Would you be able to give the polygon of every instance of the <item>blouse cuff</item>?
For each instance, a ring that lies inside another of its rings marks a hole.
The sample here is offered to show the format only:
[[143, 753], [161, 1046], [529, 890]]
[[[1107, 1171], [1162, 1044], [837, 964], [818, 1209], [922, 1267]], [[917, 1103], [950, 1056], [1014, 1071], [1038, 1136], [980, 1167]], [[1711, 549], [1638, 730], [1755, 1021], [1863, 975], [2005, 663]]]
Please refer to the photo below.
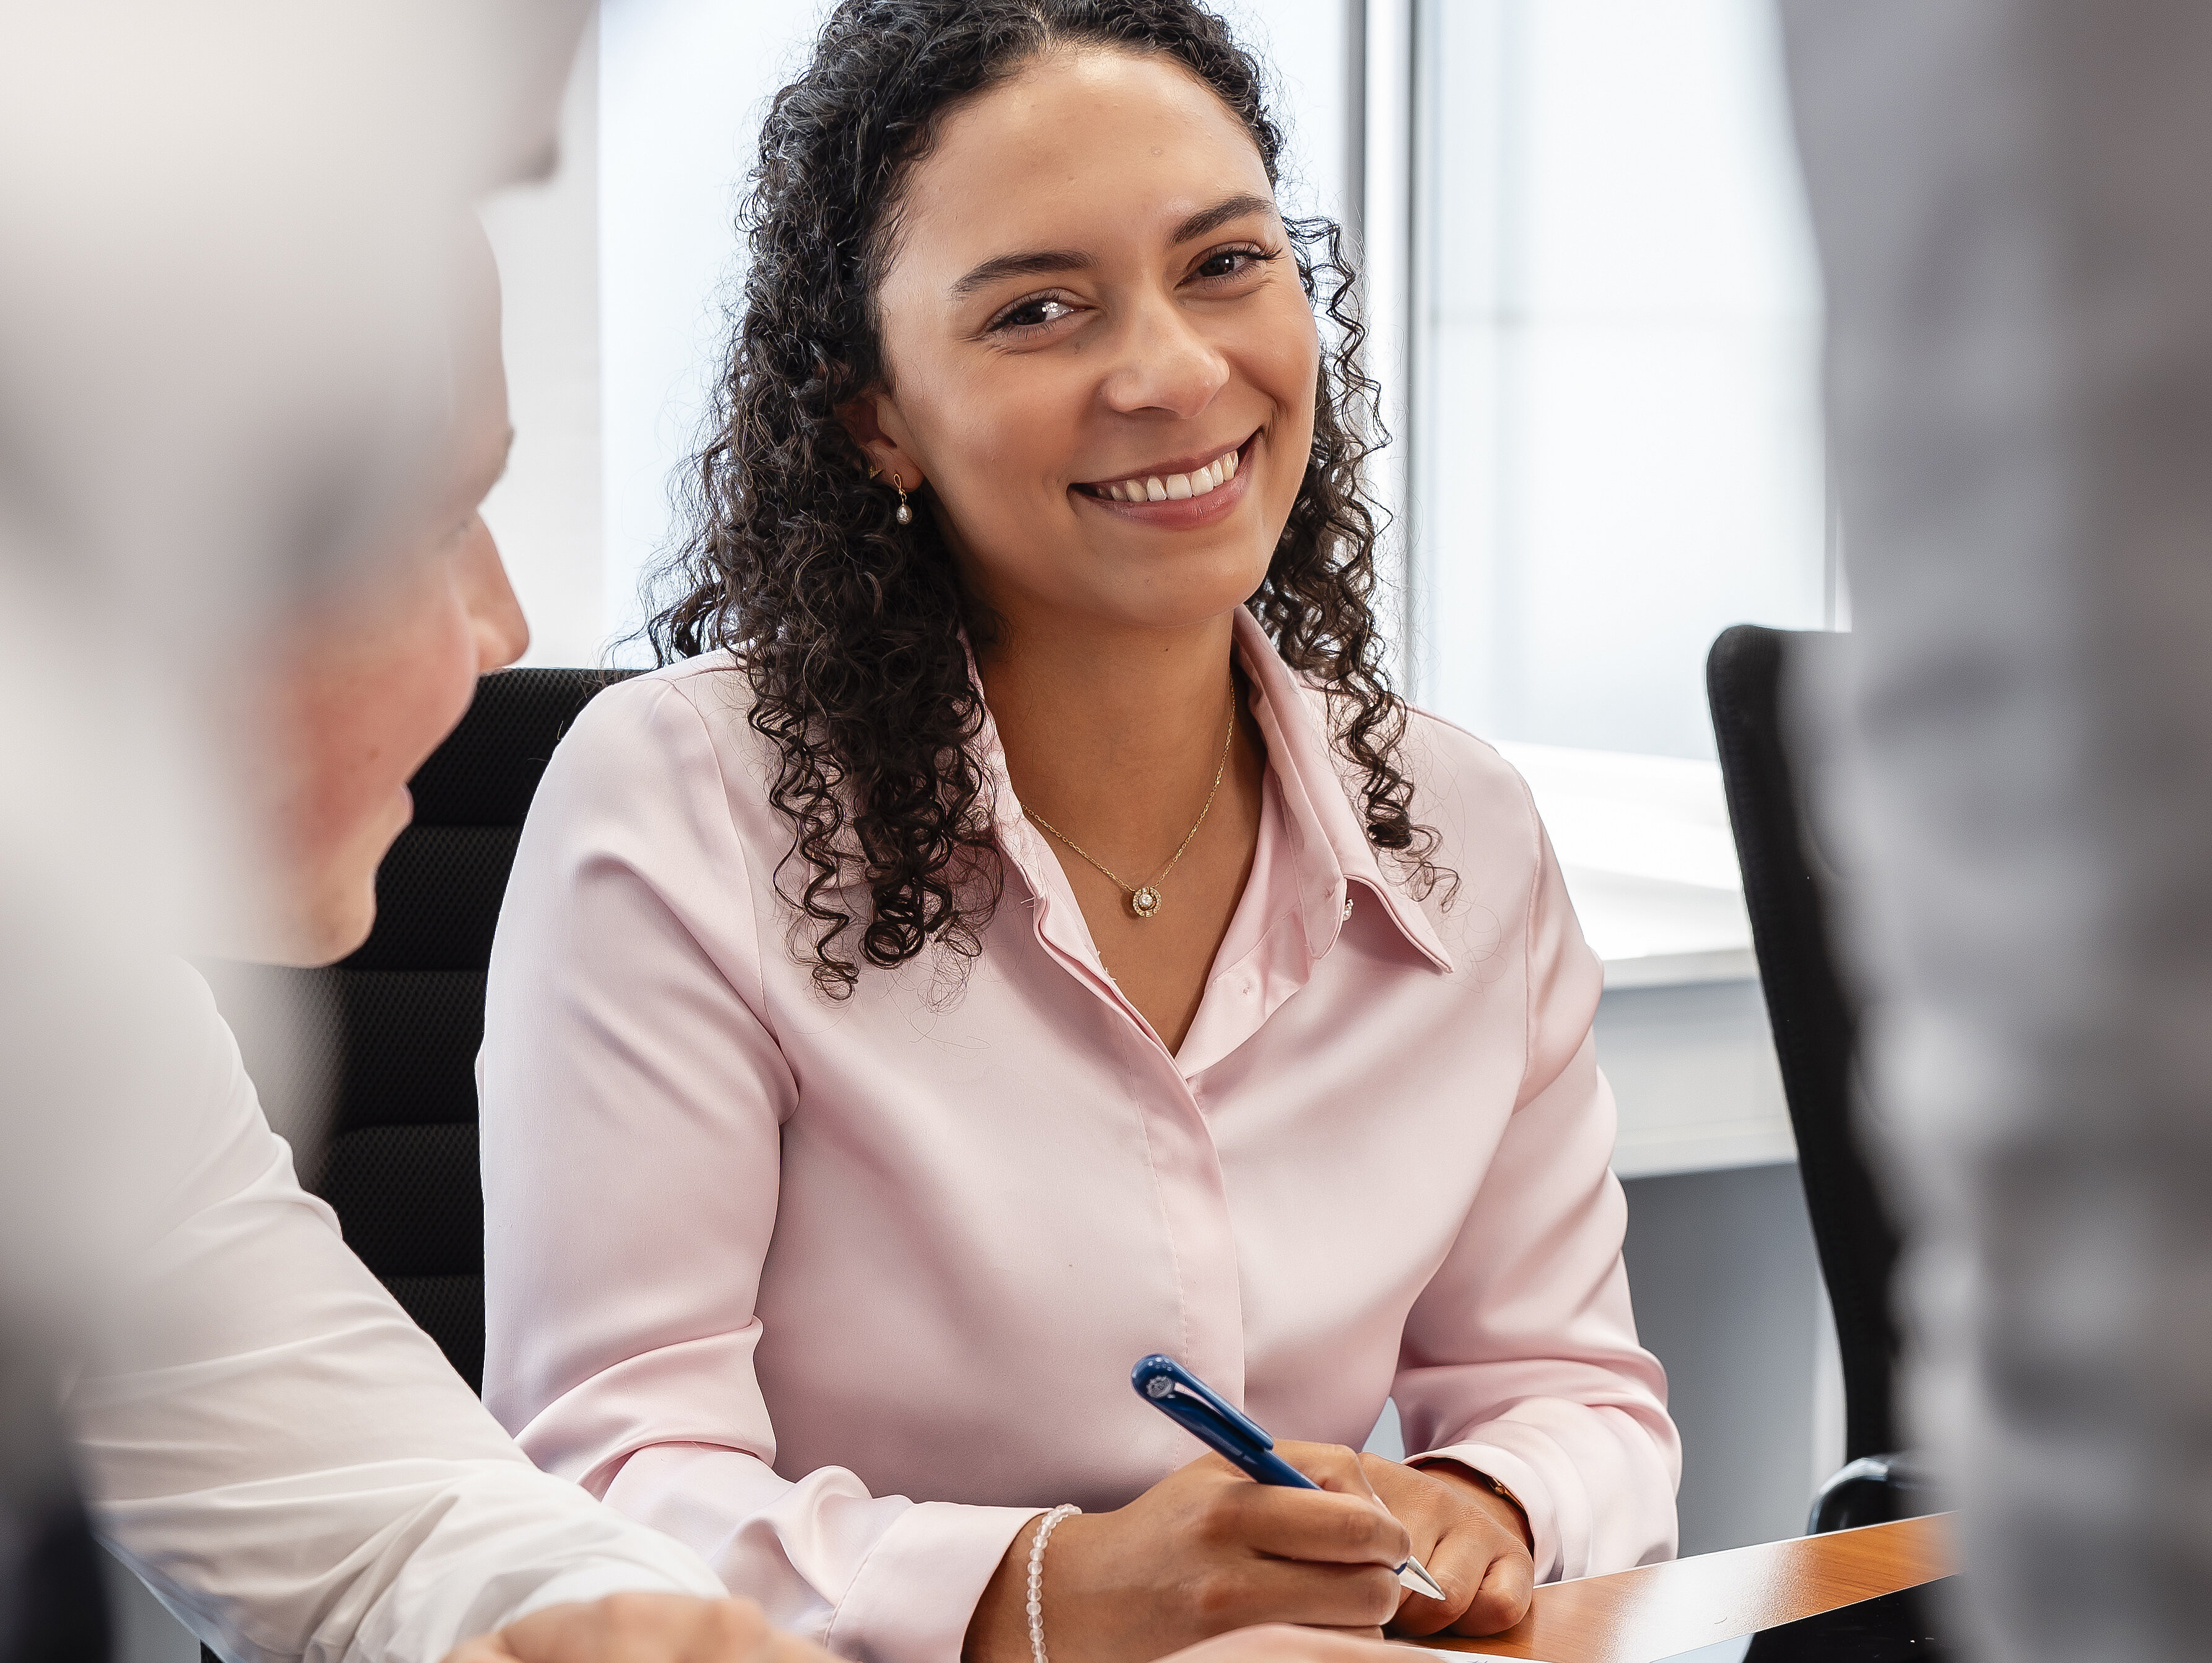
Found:
[[873, 1544], [850, 1582], [824, 1640], [830, 1650], [871, 1663], [958, 1663], [973, 1611], [1016, 1534], [1046, 1509], [921, 1502], [905, 1511]]
[[1406, 1465], [1417, 1467], [1425, 1463], [1449, 1460], [1485, 1475], [1508, 1491], [1528, 1518], [1536, 1582], [1542, 1583], [1559, 1580], [1563, 1559], [1559, 1524], [1551, 1492], [1534, 1466], [1524, 1456], [1494, 1442], [1472, 1441], [1433, 1449], [1406, 1457]]

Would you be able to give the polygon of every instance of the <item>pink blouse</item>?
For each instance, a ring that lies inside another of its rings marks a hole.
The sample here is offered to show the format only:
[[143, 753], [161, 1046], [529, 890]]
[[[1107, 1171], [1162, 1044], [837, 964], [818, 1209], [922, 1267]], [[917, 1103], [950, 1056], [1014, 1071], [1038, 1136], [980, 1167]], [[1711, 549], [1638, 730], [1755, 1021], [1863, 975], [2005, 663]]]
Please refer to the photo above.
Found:
[[535, 1460], [692, 1546], [777, 1621], [857, 1658], [956, 1663], [971, 1608], [1020, 1525], [1054, 1502], [1114, 1508], [1202, 1451], [1130, 1390], [1131, 1364], [1154, 1350], [1175, 1355], [1281, 1437], [1359, 1445], [1394, 1398], [1410, 1450], [1449, 1455], [1498, 1478], [1527, 1507], [1540, 1577], [1581, 1576], [1672, 1556], [1679, 1450], [1659, 1364], [1638, 1345], [1620, 1255], [1626, 1202], [1609, 1167], [1616, 1116], [1590, 1038], [1601, 984], [1525, 786], [1489, 747], [1433, 717], [1414, 718], [1405, 760], [1458, 889], [1417, 899], [1370, 847], [1324, 738], [1322, 708], [1242, 611], [1237, 637], [1270, 762], [1257, 859], [1183, 1047], [1171, 1054], [1108, 977], [1060, 865], [1022, 815], [988, 730], [1006, 889], [975, 962], [870, 969], [842, 1004], [815, 993], [772, 884], [791, 834], [765, 796], [774, 762], [744, 716], [745, 684], [717, 654], [604, 692], [557, 749], [525, 829], [493, 952], [481, 1073], [488, 1281], [485, 1399]]

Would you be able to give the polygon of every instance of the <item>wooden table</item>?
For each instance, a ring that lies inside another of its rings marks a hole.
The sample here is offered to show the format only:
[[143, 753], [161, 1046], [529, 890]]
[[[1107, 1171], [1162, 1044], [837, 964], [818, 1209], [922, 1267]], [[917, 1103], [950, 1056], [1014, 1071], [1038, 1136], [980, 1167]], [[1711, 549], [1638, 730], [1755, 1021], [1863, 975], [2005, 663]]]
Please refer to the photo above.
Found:
[[1481, 1641], [1456, 1641], [1441, 1636], [1419, 1642], [1428, 1647], [1555, 1663], [1643, 1663], [1932, 1581], [1953, 1571], [1948, 1515], [1939, 1515], [1716, 1553], [1539, 1588], [1528, 1617], [1507, 1633]]

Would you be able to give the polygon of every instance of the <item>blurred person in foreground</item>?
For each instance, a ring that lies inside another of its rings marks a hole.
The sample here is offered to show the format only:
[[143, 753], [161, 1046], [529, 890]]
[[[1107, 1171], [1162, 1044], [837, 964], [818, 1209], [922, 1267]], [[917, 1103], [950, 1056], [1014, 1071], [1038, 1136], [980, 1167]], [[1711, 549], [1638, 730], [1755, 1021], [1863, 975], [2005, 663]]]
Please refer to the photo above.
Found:
[[522, 629], [474, 507], [496, 468], [507, 425], [488, 262], [455, 332], [445, 246], [461, 203], [550, 164], [550, 110], [585, 12], [574, 0], [400, 0], [306, 10], [263, 0], [193, 8], [92, 0], [66, 8], [8, 8], [0, 79], [0, 1658], [94, 1659], [108, 1645], [83, 1490], [103, 1534], [230, 1657], [434, 1658], [469, 1636], [471, 1657], [800, 1659], [691, 1556], [531, 1469], [300, 1190], [203, 986], [170, 954], [228, 923], [224, 944], [306, 960], [343, 950], [367, 926], [369, 876], [395, 825], [392, 789], [459, 713], [477, 671], [512, 657]]
[[1869, 1065], [1913, 1205], [1906, 1289], [1923, 1354], [1914, 1383], [1922, 1435], [1949, 1471], [1978, 1634], [1999, 1657], [2148, 1659], [2202, 1656], [2212, 1605], [2212, 9], [2179, 1], [1788, 0], [1784, 8], [1795, 112], [1831, 305], [1829, 398], [1858, 636], [1851, 683], [1836, 702], [1845, 772], [1827, 783], [1856, 847], [1859, 942], [1875, 993]]
[[[526, 1463], [426, 1337], [341, 1241], [334, 1217], [301, 1187], [204, 984], [180, 964], [140, 970], [137, 1029], [153, 1124], [139, 1129], [137, 1232], [105, 1326], [88, 1339], [62, 1402], [100, 1533], [197, 1631], [232, 1658], [436, 1656], [467, 1636], [535, 1618], [475, 1648], [477, 1654], [799, 1659], [807, 1649], [771, 1636], [756, 1607], [728, 1601], [707, 1569], [666, 1539], [635, 1528]], [[510, 663], [527, 643], [527, 630], [477, 507], [503, 468], [509, 435], [490, 255], [473, 228], [459, 255], [453, 397], [441, 478], [380, 549], [300, 592], [234, 689], [242, 826], [263, 853], [265, 898], [222, 946], [244, 956], [296, 964], [325, 963], [357, 946], [373, 922], [375, 867], [409, 815], [405, 781], [466, 709], [477, 675]]]

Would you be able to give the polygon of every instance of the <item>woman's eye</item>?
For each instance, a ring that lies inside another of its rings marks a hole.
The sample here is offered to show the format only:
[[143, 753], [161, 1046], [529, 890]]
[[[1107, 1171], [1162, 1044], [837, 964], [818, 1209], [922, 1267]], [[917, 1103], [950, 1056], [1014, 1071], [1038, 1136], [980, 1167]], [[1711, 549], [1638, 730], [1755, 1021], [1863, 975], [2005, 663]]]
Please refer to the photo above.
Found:
[[998, 316], [991, 326], [994, 331], [1006, 329], [1023, 330], [1042, 327], [1074, 314], [1075, 307], [1055, 297], [1045, 296], [1020, 300]]
[[1243, 275], [1262, 262], [1273, 258], [1273, 255], [1257, 248], [1246, 247], [1222, 250], [1209, 254], [1199, 263], [1193, 274], [1194, 277], [1201, 280], [1216, 280]]

